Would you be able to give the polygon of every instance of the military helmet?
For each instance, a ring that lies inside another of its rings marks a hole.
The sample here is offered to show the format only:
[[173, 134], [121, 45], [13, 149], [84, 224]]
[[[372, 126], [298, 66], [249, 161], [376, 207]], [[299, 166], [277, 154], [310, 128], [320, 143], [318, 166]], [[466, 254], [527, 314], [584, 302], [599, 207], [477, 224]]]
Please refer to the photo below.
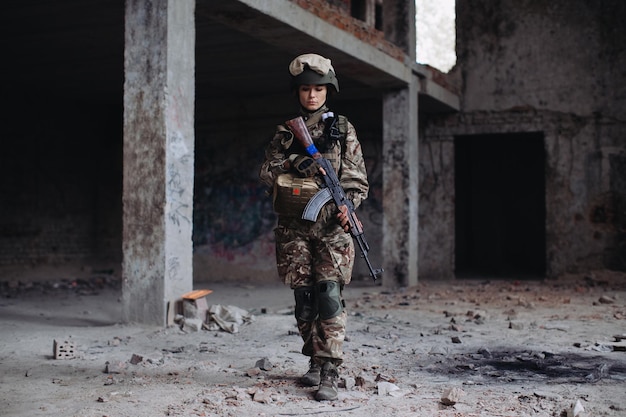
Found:
[[296, 88], [300, 85], [329, 85], [333, 87], [335, 92], [339, 92], [339, 88], [338, 81], [336, 77], [334, 69], [331, 64], [331, 60], [323, 57], [317, 54], [303, 54], [295, 58], [289, 65], [289, 71], [292, 76], [292, 88]]

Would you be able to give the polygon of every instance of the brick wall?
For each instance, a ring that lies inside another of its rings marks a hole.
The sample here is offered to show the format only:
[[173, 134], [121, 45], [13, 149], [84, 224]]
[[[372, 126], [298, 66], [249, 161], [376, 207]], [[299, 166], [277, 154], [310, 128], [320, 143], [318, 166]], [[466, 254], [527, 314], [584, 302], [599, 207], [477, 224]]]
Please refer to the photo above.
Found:
[[385, 39], [384, 33], [363, 21], [352, 17], [350, 13], [350, 0], [338, 0], [334, 1], [322, 0], [290, 0], [294, 3], [313, 14], [344, 31], [350, 33], [360, 40], [373, 46], [390, 56], [400, 61], [404, 61], [405, 55], [401, 49]]

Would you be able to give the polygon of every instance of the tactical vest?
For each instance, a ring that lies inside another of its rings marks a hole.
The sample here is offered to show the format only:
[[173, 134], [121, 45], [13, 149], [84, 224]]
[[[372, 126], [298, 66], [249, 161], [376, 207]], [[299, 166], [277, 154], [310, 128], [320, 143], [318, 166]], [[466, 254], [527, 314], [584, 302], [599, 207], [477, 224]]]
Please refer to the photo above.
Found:
[[[278, 176], [275, 182], [273, 196], [273, 204], [274, 210], [278, 215], [290, 217], [301, 217], [307, 203], [321, 188], [322, 180], [318, 178], [300, 178], [289, 172]], [[345, 145], [348, 128], [348, 118], [338, 115], [335, 123], [326, 123], [324, 129], [320, 131], [317, 127], [319, 120], [307, 120], [307, 127], [316, 126], [310, 132], [316, 146], [324, 158], [330, 162], [336, 172], [340, 177], [342, 155], [345, 149]], [[308, 155], [303, 147], [292, 138], [284, 143], [286, 156], [293, 153]], [[323, 134], [328, 136], [322, 138]]]

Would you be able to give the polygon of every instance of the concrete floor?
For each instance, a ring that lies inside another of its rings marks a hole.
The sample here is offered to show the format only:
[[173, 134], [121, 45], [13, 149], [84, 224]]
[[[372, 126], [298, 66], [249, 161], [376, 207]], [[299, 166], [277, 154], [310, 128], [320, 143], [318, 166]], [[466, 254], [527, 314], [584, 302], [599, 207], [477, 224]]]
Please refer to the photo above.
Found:
[[[301, 386], [297, 377], [306, 370], [307, 358], [298, 353], [301, 345], [295, 326], [291, 290], [279, 284], [197, 283], [196, 287], [213, 289], [207, 304], [234, 305], [248, 311], [254, 319], [234, 334], [219, 330], [183, 331], [179, 327], [157, 328], [120, 323], [120, 293], [114, 281], [62, 283], [56, 286], [2, 284], [0, 303], [0, 415], [5, 416], [275, 416], [293, 415], [340, 416], [563, 416], [577, 404], [589, 415], [626, 416], [626, 354], [623, 341], [614, 336], [626, 336], [626, 274], [602, 271], [546, 282], [467, 280], [442, 283], [422, 282], [417, 286], [390, 293], [368, 282], [351, 284], [345, 290], [349, 320], [339, 401], [321, 404], [313, 399], [314, 389]], [[74, 344], [73, 359], [53, 359], [53, 341]], [[441, 399], [453, 388], [461, 394], [455, 404], [445, 405]], [[271, 363], [269, 369], [259, 369], [256, 362], [265, 358]]]

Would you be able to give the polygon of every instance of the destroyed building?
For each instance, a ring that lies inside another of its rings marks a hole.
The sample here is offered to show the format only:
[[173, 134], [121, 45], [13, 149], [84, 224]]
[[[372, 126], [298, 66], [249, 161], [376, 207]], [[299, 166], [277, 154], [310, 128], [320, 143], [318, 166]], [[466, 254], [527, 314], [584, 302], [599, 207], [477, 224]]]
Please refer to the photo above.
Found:
[[[62, 270], [74, 276], [108, 269], [122, 280], [126, 320], [164, 322], [169, 301], [190, 290], [195, 280], [275, 280], [272, 205], [257, 177], [263, 149], [275, 126], [291, 115], [295, 106], [289, 95], [287, 65], [296, 54], [314, 51], [332, 59], [342, 87], [332, 106], [355, 124], [364, 149], [372, 190], [360, 212], [371, 247], [371, 261], [384, 267], [383, 285], [391, 287], [415, 285], [419, 279], [451, 280], [474, 276], [540, 278], [601, 268], [626, 270], [626, 68], [625, 4], [621, 1], [499, 1], [457, 2], [457, 65], [449, 74], [415, 63], [415, 4], [409, 0], [183, 0], [118, 2], [6, 2], [2, 5], [4, 128], [0, 166], [0, 268], [2, 280], [59, 278]], [[368, 280], [366, 267], [357, 259], [355, 275]], [[146, 302], [132, 303], [140, 295]]]

